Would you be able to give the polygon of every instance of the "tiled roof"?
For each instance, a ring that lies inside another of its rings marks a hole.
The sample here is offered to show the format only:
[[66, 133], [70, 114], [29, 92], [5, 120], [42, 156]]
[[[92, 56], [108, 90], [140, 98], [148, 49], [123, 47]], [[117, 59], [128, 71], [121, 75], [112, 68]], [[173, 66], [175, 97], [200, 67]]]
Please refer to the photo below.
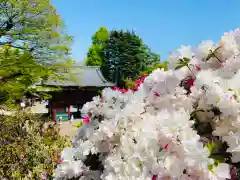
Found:
[[43, 84], [50, 86], [60, 86], [64, 87], [68, 86], [73, 87], [110, 87], [115, 86], [115, 84], [107, 81], [103, 76], [100, 70], [100, 67], [92, 66], [75, 66], [72, 70], [74, 73], [74, 80], [60, 81], [52, 81], [50, 80]]

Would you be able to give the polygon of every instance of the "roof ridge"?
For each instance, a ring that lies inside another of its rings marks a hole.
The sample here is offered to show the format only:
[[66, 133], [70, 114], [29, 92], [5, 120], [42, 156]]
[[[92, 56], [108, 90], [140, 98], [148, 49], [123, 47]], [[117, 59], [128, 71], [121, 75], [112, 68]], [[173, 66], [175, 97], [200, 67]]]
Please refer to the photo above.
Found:
[[110, 82], [106, 80], [103, 75], [101, 71], [99, 70], [101, 69], [96, 69], [97, 73], [104, 84], [105, 83]]
[[63, 86], [63, 87], [67, 86], [72, 87], [70, 86], [88, 87], [86, 86], [92, 87], [90, 86], [97, 87], [106, 87], [115, 86], [115, 83], [113, 83], [107, 80], [103, 75], [99, 66], [89, 66], [79, 65], [77, 64], [73, 67], [72, 72], [77, 74], [75, 74], [75, 75], [78, 80], [79, 78], [79, 82], [76, 82], [71, 79], [67, 78], [67, 79], [61, 82], [61, 80], [58, 80], [54, 81], [54, 79], [50, 80], [52, 79], [46, 80], [48, 81], [43, 84], [47, 85], [56, 85]]

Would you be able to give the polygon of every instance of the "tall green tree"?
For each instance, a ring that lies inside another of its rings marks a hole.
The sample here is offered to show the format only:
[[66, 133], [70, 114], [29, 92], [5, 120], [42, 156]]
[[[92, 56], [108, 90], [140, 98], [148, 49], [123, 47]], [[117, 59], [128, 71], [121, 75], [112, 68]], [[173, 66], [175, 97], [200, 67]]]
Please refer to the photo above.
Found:
[[89, 66], [101, 66], [103, 62], [103, 52], [106, 46], [108, 40], [109, 34], [109, 33], [106, 27], [103, 26], [99, 28], [92, 37], [92, 45], [89, 49], [87, 54], [87, 58], [85, 60], [86, 65]]
[[32, 1], [26, 0], [0, 0], [0, 45], [8, 45], [15, 48], [29, 51], [34, 57], [37, 61], [45, 64], [50, 63], [50, 65], [54, 61], [66, 58], [69, 53], [69, 48], [68, 46], [72, 38], [64, 33], [64, 25], [61, 20], [60, 16], [56, 13], [56, 9], [52, 6], [49, 0], [36, 0]]
[[64, 25], [61, 20], [60, 16], [56, 13], [56, 9], [52, 6], [49, 0], [36, 0], [32, 1], [26, 0], [0, 0], [0, 92], [1, 96], [4, 101], [15, 100], [21, 97], [25, 92], [30, 90], [29, 87], [39, 81], [44, 81], [50, 78], [63, 78], [62, 73], [65, 72], [69, 72], [73, 62], [69, 57], [70, 53], [70, 47], [72, 38], [64, 32]]
[[105, 77], [109, 80], [113, 82], [120, 79], [135, 79], [145, 70], [159, 61], [159, 56], [151, 52], [150, 48], [145, 45], [142, 40], [135, 32], [127, 31], [119, 30], [121, 31], [111, 31], [109, 37], [108, 42], [104, 50], [104, 61], [102, 67], [102, 71]]

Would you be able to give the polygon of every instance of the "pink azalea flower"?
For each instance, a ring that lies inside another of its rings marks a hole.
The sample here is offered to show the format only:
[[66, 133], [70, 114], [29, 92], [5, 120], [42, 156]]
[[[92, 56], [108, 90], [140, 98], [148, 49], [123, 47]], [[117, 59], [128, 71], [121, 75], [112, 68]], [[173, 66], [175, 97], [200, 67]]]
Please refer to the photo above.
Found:
[[157, 180], [157, 175], [153, 175], [152, 178], [152, 180]]
[[158, 92], [154, 92], [154, 96], [159, 97], [160, 97], [160, 94]]
[[190, 78], [186, 80], [186, 82], [191, 88], [194, 84], [195, 78], [194, 80], [191, 76]]
[[57, 160], [57, 164], [61, 164], [62, 162], [62, 161], [59, 157]]
[[84, 116], [83, 122], [84, 124], [88, 124], [91, 118], [88, 114], [85, 118]]
[[198, 65], [195, 66], [197, 71], [199, 72], [201, 69], [202, 68]]
[[136, 85], [139, 85], [143, 82], [141, 81], [143, 80], [139, 79], [137, 80], [136, 81]]

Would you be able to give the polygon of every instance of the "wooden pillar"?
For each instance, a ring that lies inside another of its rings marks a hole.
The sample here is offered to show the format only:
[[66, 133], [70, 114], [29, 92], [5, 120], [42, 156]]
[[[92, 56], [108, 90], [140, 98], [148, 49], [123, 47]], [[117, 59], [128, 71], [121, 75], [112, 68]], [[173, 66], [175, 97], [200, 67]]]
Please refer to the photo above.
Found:
[[[47, 113], [49, 118], [50, 116], [51, 118], [52, 112], [52, 104], [50, 100], [46, 101], [48, 102], [46, 107], [48, 108], [48, 113]], [[36, 102], [37, 102], [37, 101], [36, 100]]]
[[68, 119], [69, 121], [71, 117], [70, 116], [70, 109], [71, 105], [68, 105]]
[[51, 109], [52, 109], [52, 120], [55, 121], [56, 121], [56, 109], [53, 105]]

